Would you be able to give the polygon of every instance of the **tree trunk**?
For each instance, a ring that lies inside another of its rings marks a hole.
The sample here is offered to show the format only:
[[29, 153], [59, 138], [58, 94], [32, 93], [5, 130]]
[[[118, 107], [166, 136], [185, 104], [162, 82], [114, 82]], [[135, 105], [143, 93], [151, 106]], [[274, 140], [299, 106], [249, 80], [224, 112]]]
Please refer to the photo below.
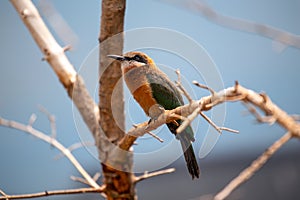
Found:
[[[114, 62], [110, 63], [111, 60], [106, 56], [110, 54], [115, 54], [119, 55], [122, 54], [123, 46], [123, 33], [125, 8], [126, 0], [102, 0], [102, 7], [101, 26], [99, 39], [100, 45], [99, 86], [99, 102], [100, 120], [99, 122], [102, 129], [109, 141], [116, 145], [124, 136], [125, 127], [124, 118], [124, 100], [121, 68], [119, 62]], [[131, 155], [124, 158], [126, 159], [119, 159], [123, 161], [118, 164], [117, 168], [114, 166], [110, 166], [104, 163], [111, 163], [102, 160], [102, 164], [104, 176], [104, 182], [106, 185], [106, 191], [107, 199], [135, 199], [135, 192], [133, 180], [134, 177], [131, 171], [132, 169], [132, 158]], [[112, 97], [113, 93], [117, 94], [117, 98]], [[115, 159], [108, 156], [107, 160]], [[117, 169], [124, 169], [124, 171], [118, 170]]]

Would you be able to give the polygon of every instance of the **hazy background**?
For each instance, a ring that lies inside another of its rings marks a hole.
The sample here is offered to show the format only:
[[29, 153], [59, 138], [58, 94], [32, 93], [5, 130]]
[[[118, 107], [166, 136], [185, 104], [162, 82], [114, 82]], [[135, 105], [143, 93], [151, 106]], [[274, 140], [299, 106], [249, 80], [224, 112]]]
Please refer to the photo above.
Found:
[[[145, 0], [141, 1], [128, 0], [125, 18], [125, 30], [148, 27], [157, 27], [170, 29], [186, 35], [204, 47], [214, 62], [226, 88], [232, 86], [235, 80], [247, 87], [259, 92], [264, 91], [283, 109], [291, 114], [300, 113], [299, 75], [300, 59], [300, 49], [289, 47], [279, 51], [271, 40], [258, 35], [231, 30], [208, 21], [199, 14], [170, 1]], [[38, 117], [34, 127], [50, 134], [50, 126], [46, 117], [38, 111], [38, 105], [42, 105], [55, 115], [57, 122], [57, 139], [67, 146], [80, 141], [80, 136], [77, 132], [73, 115], [72, 103], [47, 62], [41, 62], [42, 55], [16, 12], [9, 1], [0, 1], [0, 65], [0, 116], [27, 124], [31, 113], [37, 113]], [[167, 175], [140, 183], [137, 188], [140, 199], [197, 199], [202, 195], [218, 192], [228, 182], [285, 132], [281, 127], [257, 124], [252, 115], [244, 115], [245, 108], [239, 103], [228, 103], [226, 107], [225, 126], [240, 130], [240, 135], [224, 132], [209, 155], [199, 161], [203, 173], [198, 181], [191, 181], [182, 158], [170, 165], [178, 171], [171, 175]], [[55, 161], [54, 157], [60, 153], [49, 145], [27, 134], [7, 128], [0, 127], [0, 188], [8, 194], [25, 193], [67, 188], [75, 188], [84, 186], [69, 179], [70, 175], [80, 176], [66, 158]], [[232, 199], [294, 199], [299, 196], [300, 174], [300, 149], [299, 140], [292, 140], [279, 151], [264, 168], [239, 190], [233, 194]], [[274, 26], [296, 34], [300, 33], [300, 0], [280, 1], [276, 0], [254, 1], [220, 1], [212, 0], [207, 3], [220, 13]], [[91, 51], [97, 46], [100, 20], [100, 1], [65, 1], [53, 0], [52, 3], [77, 36], [78, 41], [71, 39], [74, 50], [66, 54], [78, 71]], [[85, 148], [73, 152], [83, 166], [93, 175], [100, 167], [99, 162]], [[133, 122], [138, 123], [147, 119], [128, 95], [127, 102], [127, 130]], [[158, 62], [175, 68], [183, 67], [184, 62], [178, 63], [165, 53], [148, 50], [149, 55]], [[137, 152], [147, 152], [163, 146], [155, 140], [148, 137], [138, 141]], [[197, 131], [197, 142], [193, 145], [198, 153], [208, 127], [206, 122], [200, 118], [200, 127]], [[163, 127], [159, 134], [168, 142], [172, 137]], [[187, 80], [193, 72], [188, 67], [180, 70]], [[95, 66], [87, 65], [89, 72], [96, 74], [98, 69], [96, 57]], [[209, 94], [192, 86], [198, 97]], [[78, 196], [48, 197], [46, 199], [72, 199]], [[162, 158], [146, 161], [150, 163], [160, 163]], [[91, 195], [88, 197], [96, 199], [98, 195]], [[89, 74], [85, 74], [85, 79], [89, 79]], [[93, 93], [96, 101], [98, 95]], [[61, 45], [65, 45], [58, 37]], [[37, 6], [39, 1], [33, 1]]]

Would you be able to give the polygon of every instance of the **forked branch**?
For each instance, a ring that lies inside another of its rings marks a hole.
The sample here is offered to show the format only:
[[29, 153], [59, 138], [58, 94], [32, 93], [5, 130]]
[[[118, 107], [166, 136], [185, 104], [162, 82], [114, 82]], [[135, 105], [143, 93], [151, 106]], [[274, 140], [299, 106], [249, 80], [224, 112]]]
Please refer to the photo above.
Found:
[[54, 138], [45, 134], [42, 132], [37, 130], [30, 125], [26, 125], [15, 121], [5, 119], [0, 117], [0, 125], [3, 126], [8, 127], [25, 132], [30, 134], [40, 139], [45, 142], [46, 142], [50, 144], [56, 148], [65, 155], [79, 172], [84, 178], [87, 182], [88, 184], [94, 188], [100, 188], [100, 187], [86, 171], [72, 154], [70, 151]]

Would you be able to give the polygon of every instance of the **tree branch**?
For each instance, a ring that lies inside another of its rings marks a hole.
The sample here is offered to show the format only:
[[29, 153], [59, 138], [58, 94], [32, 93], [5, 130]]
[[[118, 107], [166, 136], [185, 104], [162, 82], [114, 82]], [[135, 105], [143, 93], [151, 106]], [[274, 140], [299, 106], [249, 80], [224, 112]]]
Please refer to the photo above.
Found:
[[221, 134], [223, 130], [230, 132], [236, 133], [240, 133], [238, 132], [240, 131], [232, 129], [225, 127], [220, 127], [215, 124], [211, 119], [202, 112], [198, 113], [210, 124]]
[[13, 199], [24, 199], [41, 197], [57, 195], [68, 195], [73, 194], [92, 193], [102, 193], [105, 191], [105, 187], [103, 186], [99, 188], [85, 188], [75, 189], [61, 190], [47, 191], [35, 193], [30, 194], [12, 195], [6, 195], [2, 197], [0, 197], [0, 200]]
[[[87, 141], [85, 142], [80, 142], [73, 144], [67, 148], [71, 153], [75, 150], [79, 148], [91, 146], [94, 146], [94, 143], [92, 142]], [[58, 154], [55, 158], [57, 160], [65, 156], [63, 155], [65, 154], [60, 153], [62, 154]]]
[[[211, 109], [215, 106], [224, 102], [241, 101], [249, 103], [257, 107], [269, 115], [271, 115], [275, 118], [277, 123], [283, 127], [288, 131], [292, 133], [293, 137], [300, 137], [300, 125], [295, 121], [293, 117], [289, 116], [288, 114], [272, 103], [270, 99], [266, 97], [251, 90], [247, 89], [236, 83], [236, 85], [220, 91], [208, 96], [204, 97], [197, 101], [194, 101], [190, 104], [178, 107], [172, 110], [167, 110], [154, 121], [149, 124], [146, 122], [140, 124], [135, 128], [131, 129], [119, 143], [120, 148], [128, 150], [136, 139], [136, 138], [144, 135], [147, 131], [151, 131], [166, 123], [174, 120], [174, 114], [183, 116], [188, 118], [191, 114], [194, 115], [195, 109], [199, 113], [203, 111], [206, 111]], [[234, 132], [235, 130], [228, 129]]]
[[36, 43], [44, 55], [44, 58], [49, 64], [56, 74], [60, 81], [64, 86], [69, 96], [73, 101], [82, 116], [84, 121], [91, 132], [93, 134], [98, 151], [100, 160], [106, 160], [107, 153], [111, 147], [111, 143], [107, 139], [105, 135], [100, 131], [99, 120], [99, 111], [98, 107], [91, 96], [89, 94], [81, 77], [76, 72], [74, 68], [65, 55], [65, 49], [60, 46], [53, 37], [43, 21], [33, 3], [29, 0], [11, 0], [11, 2], [31, 34]]
[[231, 192], [241, 185], [243, 183], [252, 177], [256, 171], [257, 171], [272, 157], [275, 152], [279, 150], [282, 146], [292, 138], [292, 134], [288, 132], [278, 140], [272, 145], [259, 157], [254, 161], [252, 163], [249, 167], [245, 169], [225, 187], [214, 197], [214, 200], [222, 200], [229, 196]]
[[95, 188], [99, 188], [100, 187], [90, 176], [84, 169], [81, 165], [68, 149], [65, 147], [54, 138], [51, 137], [47, 135], [42, 132], [35, 129], [30, 125], [21, 124], [21, 123], [14, 121], [7, 120], [3, 118], [0, 117], [0, 125], [3, 126], [13, 128], [30, 134], [40, 139], [45, 142], [50, 144], [56, 148], [64, 154], [79, 172], [91, 186]]
[[[300, 49], [300, 36], [268, 25], [262, 24], [247, 20], [243, 19], [236, 18], [224, 15], [216, 11], [212, 8], [204, 1], [196, 0], [191, 1], [181, 1], [183, 2], [178, 1], [180, 5], [193, 10], [200, 13], [207, 19], [210, 21], [225, 27], [233, 29], [250, 33], [254, 33], [271, 39], [277, 42], [279, 42], [285, 45], [292, 46]], [[164, 1], [169, 3], [174, 4], [174, 2], [169, 0]]]
[[143, 180], [153, 177], [166, 174], [171, 173], [175, 171], [175, 168], [169, 168], [171, 169], [167, 169], [154, 172], [150, 173], [149, 173], [146, 171], [143, 175], [136, 177], [135, 178], [134, 182], [137, 183]]
[[57, 75], [59, 79], [66, 88], [70, 88], [71, 85], [75, 83], [76, 78], [76, 74], [77, 74], [72, 65], [64, 54], [64, 50], [58, 44], [55, 40], [52, 35], [47, 28], [40, 16], [37, 10], [31, 1], [17, 0], [11, 0], [11, 2], [19, 14], [24, 23], [27, 27], [31, 34], [33, 38], [45, 56], [44, 59], [47, 60]]
[[[11, 1], [21, 18], [44, 55], [44, 59], [49, 63], [63, 85], [66, 89], [69, 96], [73, 101], [93, 135], [95, 139], [101, 161], [106, 161], [108, 156], [121, 154], [113, 154], [117, 151], [111, 151], [112, 147], [110, 142], [100, 129], [99, 123], [99, 109], [89, 94], [85, 87], [83, 80], [78, 75], [64, 53], [67, 48], [63, 48], [59, 46], [45, 25], [36, 9], [31, 1], [19, 0], [11, 0]], [[264, 94], [258, 94], [237, 84], [235, 86], [226, 89], [209, 96], [204, 97], [197, 101], [192, 101], [190, 104], [182, 106], [170, 111], [166, 110], [158, 119], [149, 124], [145, 122], [132, 129], [121, 139], [118, 134], [112, 141], [118, 144], [121, 149], [128, 150], [133, 144], [137, 137], [141, 136], [147, 132], [153, 130], [166, 123], [178, 119], [179, 115], [183, 116], [188, 119], [191, 114], [197, 109], [197, 113], [209, 110], [215, 106], [222, 103], [232, 101], [241, 101], [249, 103], [263, 111], [267, 117], [271, 116], [274, 121], [286, 129], [290, 133], [279, 140], [279, 145], [274, 143], [275, 148], [266, 153], [266, 155], [275, 153], [281, 146], [291, 138], [295, 137], [300, 138], [300, 124], [292, 117], [278, 107]], [[255, 32], [290, 46], [300, 47], [300, 41], [299, 37], [268, 26], [263, 25], [253, 26], [253, 22], [249, 22], [249, 32]], [[106, 182], [112, 183], [108, 189], [114, 191], [116, 187], [120, 182], [110, 174], [114, 173], [115, 177], [121, 177], [121, 180], [125, 180], [126, 187], [120, 188], [124, 193], [118, 198], [129, 197], [134, 198], [133, 179], [131, 172], [131, 165], [127, 165], [127, 172], [117, 171], [107, 166], [105, 169], [107, 173], [104, 173]], [[231, 19], [220, 15], [201, 2], [198, 9], [203, 9], [203, 13], [210, 17], [218, 23], [223, 22], [232, 22]], [[267, 161], [268, 157], [263, 155], [259, 159], [259, 164], [252, 168], [252, 174], [262, 166]], [[40, 132], [32, 128], [32, 126], [28, 126], [21, 124], [23, 131], [34, 131], [39, 135]], [[51, 141], [51, 145], [62, 145], [47, 135], [47, 142]], [[121, 9], [125, 9], [125, 1], [122, 1], [123, 4], [114, 8]], [[232, 192], [239, 184], [234, 183], [235, 187], [229, 186]], [[94, 187], [100, 189], [100, 187], [94, 181]], [[228, 25], [238, 29], [239, 27], [228, 23]], [[72, 157], [71, 152], [67, 151], [65, 153]], [[15, 122], [10, 124], [10, 127], [19, 123]], [[132, 163], [130, 155], [127, 160]], [[8, 122], [1, 118], [2, 123]], [[30, 124], [35, 120], [32, 117]], [[90, 177], [87, 173], [84, 177]], [[248, 31], [247, 25], [246, 29], [242, 31]], [[108, 19], [112, 16], [107, 15]], [[3, 199], [8, 197], [4, 195]], [[108, 29], [113, 27], [107, 26]], [[100, 40], [105, 39], [100, 37]], [[107, 1], [108, 4], [112, 2]], [[123, 24], [118, 25], [123, 26]]]

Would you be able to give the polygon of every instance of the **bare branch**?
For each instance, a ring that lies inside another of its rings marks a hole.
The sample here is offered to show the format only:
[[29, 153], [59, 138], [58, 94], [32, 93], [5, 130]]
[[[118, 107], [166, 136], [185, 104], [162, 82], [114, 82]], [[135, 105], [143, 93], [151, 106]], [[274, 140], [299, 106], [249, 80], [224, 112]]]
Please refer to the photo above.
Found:
[[201, 109], [200, 107], [197, 107], [183, 122], [176, 130], [177, 134], [178, 134], [185, 130], [192, 122], [198, 115]]
[[51, 132], [51, 136], [54, 140], [55, 139], [57, 134], [56, 131], [56, 120], [54, 115], [49, 112], [46, 108], [40, 105], [38, 107], [40, 111], [46, 115], [50, 123]]
[[55, 72], [58, 76], [63, 85], [67, 88], [75, 82], [76, 78], [76, 72], [71, 64], [65, 55], [63, 50], [58, 44], [53, 37], [42, 20], [37, 10], [31, 1], [11, 0], [11, 4], [12, 3], [30, 32], [32, 36], [44, 54], [46, 59], [52, 67]]
[[257, 111], [254, 106], [250, 105], [249, 104], [244, 102], [244, 104], [247, 108], [250, 113], [254, 115], [257, 121], [257, 122], [262, 123], [269, 123], [271, 125], [275, 123], [276, 121], [276, 117], [275, 119], [273, 115], [269, 116], [261, 116]]
[[83, 184], [91, 186], [84, 178], [74, 176], [70, 176], [70, 179], [73, 181], [83, 183]]
[[178, 81], [175, 81], [175, 82], [177, 86], [182, 92], [184, 95], [188, 100], [190, 104], [191, 104], [193, 100], [189, 94], [183, 86], [181, 82], [181, 74], [179, 69], [178, 69], [175, 71], [178, 77]]
[[153, 177], [166, 174], [171, 173], [175, 171], [175, 168], [169, 168], [171, 169], [162, 170], [150, 173], [149, 173], [146, 171], [143, 175], [136, 177], [135, 178], [134, 183], [137, 183], [143, 180]]
[[[119, 145], [122, 149], [128, 150], [132, 144], [133, 144], [137, 137], [142, 136], [147, 131], [151, 131], [166, 123], [173, 121], [172, 115], [174, 114], [185, 116], [189, 116], [193, 113], [193, 117], [201, 111], [206, 111], [211, 109], [217, 105], [225, 102], [242, 101], [250, 103], [265, 112], [273, 115], [277, 119], [277, 123], [282, 126], [288, 131], [292, 133], [294, 137], [300, 137], [300, 125], [289, 115], [274, 104], [273, 104], [269, 98], [265, 98], [261, 95], [251, 90], [245, 88], [240, 85], [236, 82], [235, 86], [217, 92], [213, 95], [206, 96], [197, 101], [194, 101], [190, 104], [178, 107], [172, 110], [165, 110], [165, 112], [158, 117], [158, 119], [148, 125], [147, 121], [138, 125], [138, 127], [130, 130], [121, 141]], [[223, 127], [222, 130], [231, 130], [232, 133], [237, 131], [229, 129]], [[185, 122], [189, 124], [189, 121]], [[199, 105], [201, 106], [199, 110]], [[147, 127], [147, 130], [144, 129]]]
[[[72, 176], [70, 176], [70, 179], [74, 181], [76, 181], [82, 183], [86, 185], [88, 185], [92, 187], [92, 185], [91, 185], [84, 179], [80, 177]], [[101, 175], [98, 171], [93, 177], [93, 179], [96, 183], [97, 181]], [[106, 198], [106, 194], [104, 192], [102, 193], [100, 194], [105, 198]]]
[[273, 144], [259, 157], [254, 161], [252, 163], [249, 167], [245, 169], [235, 178], [224, 188], [214, 197], [214, 200], [222, 200], [226, 198], [230, 193], [243, 183], [253, 176], [255, 172], [259, 170], [268, 160], [270, 158], [271, 158], [274, 153], [278, 150], [287, 142], [292, 138], [292, 134], [288, 132]]
[[[165, 141], [159, 137], [155, 134], [149, 131], [146, 131], [146, 133], [147, 133], [152, 136], [152, 137], [156, 139], [160, 142], [162, 143]], [[134, 124], [133, 126], [136, 128], [139, 126]]]
[[225, 131], [235, 133], [237, 133], [238, 135], [239, 131], [237, 130], [226, 127], [219, 127], [219, 129]]
[[101, 176], [102, 175], [98, 172], [96, 172], [93, 177], [94, 182], [95, 181], [99, 181], [98, 180]]
[[92, 193], [103, 193], [105, 190], [105, 186], [103, 186], [99, 188], [83, 188], [77, 189], [61, 190], [47, 191], [36, 193], [29, 194], [13, 195], [8, 195], [1, 197], [0, 196], [0, 200], [9, 199], [24, 199], [41, 197], [57, 195], [68, 195], [73, 194]]
[[[76, 143], [72, 145], [67, 148], [70, 152], [72, 152], [77, 149], [83, 147], [92, 146], [96, 145], [92, 142], [86, 141], [87, 142], [82, 142]], [[54, 158], [57, 160], [65, 156], [63, 153], [61, 153]]]
[[8, 196], [4, 191], [0, 189], [0, 193], [4, 198], [5, 200], [9, 200]]
[[[268, 25], [263, 24], [243, 19], [236, 18], [219, 13], [212, 8], [204, 1], [196, 0], [191, 1], [175, 1], [180, 2], [180, 6], [182, 6], [200, 13], [206, 18], [210, 21], [225, 27], [245, 32], [257, 34], [271, 39], [275, 41], [283, 44], [289, 46], [293, 46], [300, 49], [300, 36]], [[164, 1], [174, 5], [174, 1], [166, 0]]]
[[65, 49], [60, 46], [56, 41], [46, 26], [34, 5], [30, 0], [11, 0], [11, 2], [31, 34], [36, 43], [44, 55], [44, 59], [48, 62], [65, 88], [69, 96], [73, 101], [82, 116], [84, 121], [94, 137], [101, 160], [106, 160], [107, 152], [109, 151], [110, 143], [101, 131], [99, 124], [99, 109], [87, 90], [81, 77], [76, 72], [72, 64], [70, 63], [65, 54]]
[[63, 17], [55, 7], [52, 1], [48, 0], [44, 0], [42, 1], [38, 1], [38, 6], [37, 6], [41, 12], [42, 16], [47, 20], [49, 24], [63, 42], [65, 44], [71, 44], [76, 47], [79, 41], [78, 37]]
[[15, 121], [10, 121], [0, 117], [0, 125], [3, 126], [13, 128], [30, 134], [52, 145], [64, 154], [70, 161], [79, 172], [86, 180], [89, 184], [95, 188], [99, 188], [100, 187], [90, 176], [84, 169], [81, 165], [71, 153], [71, 152], [55, 139], [35, 129], [31, 126], [22, 124]]
[[34, 124], [37, 118], [36, 114], [33, 113], [30, 117], [28, 121], [28, 125], [31, 126]]
[[216, 93], [213, 89], [206, 85], [204, 85], [194, 80], [193, 83], [195, 85], [203, 89], [209, 90], [208, 91], [212, 94], [210, 95], [214, 95]]
[[229, 131], [227, 132], [239, 133], [239, 131], [237, 130], [232, 129], [225, 127], [220, 127], [215, 124], [211, 119], [202, 112], [200, 112], [200, 115], [210, 124], [221, 134], [222, 132], [222, 130]]
[[228, 16], [223, 15], [217, 12], [211, 8], [208, 4], [203, 1], [194, 1], [193, 6], [193, 8], [195, 8], [200, 12], [208, 19], [214, 22], [223, 26], [237, 30], [244, 31], [244, 32], [255, 33], [274, 40], [283, 44], [300, 48], [300, 39], [299, 35], [296, 35], [283, 30], [273, 27], [269, 25], [262, 24], [242, 19], [235, 18]]

